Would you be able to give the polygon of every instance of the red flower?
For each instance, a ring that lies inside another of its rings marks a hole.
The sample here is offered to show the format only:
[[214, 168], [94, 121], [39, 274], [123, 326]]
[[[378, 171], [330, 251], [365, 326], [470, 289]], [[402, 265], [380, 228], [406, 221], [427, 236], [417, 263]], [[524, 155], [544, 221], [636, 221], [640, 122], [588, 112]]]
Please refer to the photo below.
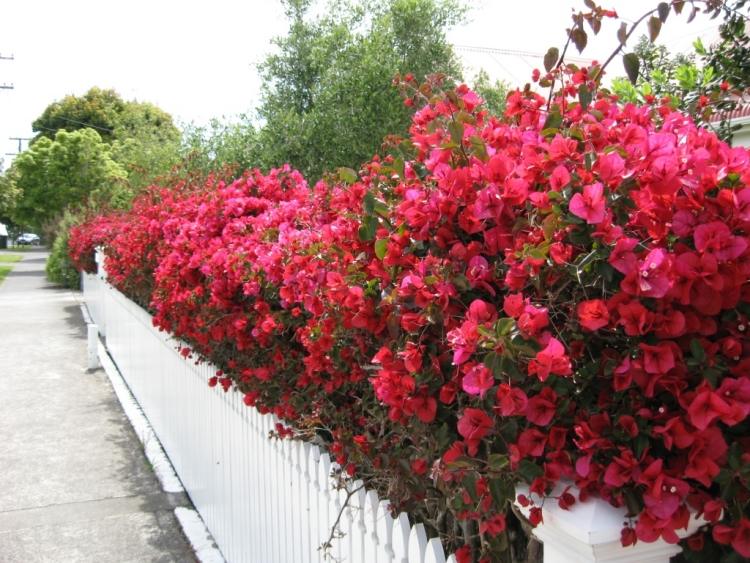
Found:
[[585, 329], [589, 331], [595, 331], [608, 325], [609, 321], [609, 312], [603, 300], [599, 299], [583, 301], [577, 306], [577, 313], [580, 325]]
[[496, 536], [506, 530], [506, 520], [504, 514], [496, 514], [488, 519], [482, 520], [479, 527], [480, 533], [487, 534], [491, 537]]
[[529, 362], [528, 371], [529, 375], [536, 375], [541, 381], [545, 381], [550, 374], [565, 376], [572, 373], [571, 363], [569, 358], [565, 354], [564, 346], [556, 338], [550, 338], [546, 347], [541, 351]]
[[699, 430], [705, 430], [715, 419], [731, 413], [731, 407], [718, 394], [713, 391], [704, 382], [701, 386], [691, 401], [687, 410], [690, 422]]
[[528, 402], [525, 414], [527, 419], [531, 422], [540, 426], [547, 426], [551, 421], [555, 414], [557, 396], [553, 389], [545, 387], [539, 394], [531, 398]]
[[522, 389], [518, 387], [512, 387], [505, 383], [501, 383], [498, 387], [496, 398], [499, 404], [494, 408], [503, 416], [511, 416], [525, 413], [528, 400], [526, 395]]
[[467, 447], [469, 455], [476, 455], [479, 443], [493, 428], [493, 421], [483, 410], [474, 408], [466, 408], [459, 419], [457, 427], [459, 434], [463, 437]]

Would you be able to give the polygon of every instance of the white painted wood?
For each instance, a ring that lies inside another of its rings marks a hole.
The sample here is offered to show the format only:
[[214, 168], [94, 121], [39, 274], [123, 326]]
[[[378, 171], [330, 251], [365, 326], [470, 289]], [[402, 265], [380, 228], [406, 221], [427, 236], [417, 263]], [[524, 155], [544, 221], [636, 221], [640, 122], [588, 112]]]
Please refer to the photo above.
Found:
[[371, 490], [366, 492], [364, 518], [365, 537], [364, 540], [364, 555], [363, 559], [364, 563], [378, 563], [379, 541], [377, 516], [378, 518], [379, 499], [376, 491]]
[[378, 546], [378, 563], [394, 563], [394, 552], [392, 538], [394, 524], [394, 520], [390, 513], [389, 507], [390, 503], [386, 500], [381, 500], [378, 506], [376, 520], [377, 524]]
[[[178, 352], [179, 342], [152, 326], [150, 315], [107, 284], [103, 268], [98, 275], [84, 274], [82, 285], [88, 310], [118, 368], [161, 443], [184, 487], [229, 563], [324, 563], [321, 545], [326, 540], [347, 494], [345, 489], [337, 489], [330, 473], [337, 466], [315, 445], [293, 441], [269, 440], [268, 435], [274, 428], [275, 418], [244, 406], [242, 393], [207, 387], [207, 380], [217, 372], [213, 365], [184, 359]], [[388, 501], [379, 499], [376, 492], [362, 489], [353, 495], [343, 513], [339, 530], [345, 535], [334, 543], [330, 553], [344, 563], [446, 563], [432, 554], [439, 542], [435, 539], [427, 542], [422, 526], [412, 530], [404, 513], [395, 520], [389, 515]], [[360, 482], [347, 482], [348, 491], [361, 486]]]
[[407, 563], [423, 563], [425, 555], [427, 540], [426, 531], [423, 524], [418, 523], [411, 527], [408, 543], [408, 555], [406, 559]]
[[[409, 563], [409, 537], [411, 529], [408, 517], [405, 513], [401, 512], [397, 516], [394, 523], [392, 534], [392, 541], [394, 556], [394, 563]], [[419, 560], [415, 563], [422, 563]]]
[[364, 546], [367, 536], [367, 530], [365, 524], [365, 514], [366, 492], [361, 481], [357, 480], [350, 486], [354, 492], [350, 500], [351, 511], [350, 554], [348, 561], [354, 561], [365, 562]]
[[438, 538], [432, 538], [427, 543], [424, 558], [424, 563], [446, 563], [445, 553], [442, 544]]
[[[641, 563], [668, 563], [671, 557], [681, 552], [679, 545], [669, 544], [662, 540], [651, 543], [639, 542], [634, 546], [623, 548], [620, 542], [620, 534], [623, 524], [627, 520], [625, 508], [616, 508], [601, 500], [592, 500], [585, 502], [577, 502], [568, 510], [563, 510], [555, 503], [545, 503], [543, 511], [544, 521], [534, 529], [533, 533], [544, 545], [544, 560], [548, 563], [619, 563], [625, 561], [637, 561]], [[676, 533], [682, 538], [690, 535], [707, 522], [692, 515], [687, 530], [680, 530]], [[516, 490], [517, 494], [524, 494], [539, 503], [542, 501], [536, 495], [529, 493], [528, 487], [519, 486]], [[556, 496], [560, 494], [565, 485], [559, 484], [552, 494]], [[519, 507], [528, 516], [529, 508]]]

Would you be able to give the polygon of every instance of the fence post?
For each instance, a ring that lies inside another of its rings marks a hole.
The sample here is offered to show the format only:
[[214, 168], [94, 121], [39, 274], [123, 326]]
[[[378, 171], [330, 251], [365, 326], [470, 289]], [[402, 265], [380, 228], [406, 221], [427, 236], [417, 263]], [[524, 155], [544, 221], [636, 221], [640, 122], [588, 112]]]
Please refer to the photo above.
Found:
[[[624, 523], [628, 521], [626, 508], [615, 508], [604, 500], [593, 498], [583, 502], [578, 501], [567, 510], [560, 509], [555, 499], [550, 498], [543, 506], [543, 522], [534, 529], [533, 533], [544, 545], [544, 563], [610, 563], [626, 561], [636, 561], [640, 563], [669, 563], [671, 557], [682, 552], [678, 544], [670, 544], [662, 540], [650, 543], [639, 541], [635, 546], [623, 547], [620, 541], [621, 533]], [[692, 515], [687, 530], [676, 531], [680, 537], [687, 537], [707, 522]], [[535, 494], [529, 494], [527, 486], [517, 486], [516, 493], [525, 495], [539, 504], [541, 500]], [[551, 496], [558, 496], [564, 487], [559, 484]], [[526, 517], [529, 512], [528, 508], [519, 507]], [[577, 497], [576, 487], [571, 487], [570, 493]]]
[[101, 366], [98, 355], [98, 342], [99, 338], [97, 324], [90, 323], [86, 325], [87, 327], [87, 367], [90, 372], [97, 369]]

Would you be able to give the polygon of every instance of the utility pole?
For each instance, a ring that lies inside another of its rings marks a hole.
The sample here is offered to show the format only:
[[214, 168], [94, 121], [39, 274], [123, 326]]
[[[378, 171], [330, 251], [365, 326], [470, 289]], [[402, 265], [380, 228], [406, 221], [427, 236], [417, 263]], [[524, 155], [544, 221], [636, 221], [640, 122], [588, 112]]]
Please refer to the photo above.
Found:
[[[0, 83], [0, 89], [3, 89], [10, 90], [14, 89], [14, 85], [12, 83], [10, 84], [6, 83], [2, 83], [1, 85]], [[4, 55], [0, 54], [0, 60], [14, 60], [14, 55], [6, 56], [2, 56]]]
[[[18, 141], [18, 152], [13, 154], [18, 154], [22, 152], [22, 141], [29, 141], [32, 139], [30, 138], [10, 137], [9, 136], [9, 140], [16, 141]], [[9, 154], [11, 153], [7, 153], [5, 154]]]

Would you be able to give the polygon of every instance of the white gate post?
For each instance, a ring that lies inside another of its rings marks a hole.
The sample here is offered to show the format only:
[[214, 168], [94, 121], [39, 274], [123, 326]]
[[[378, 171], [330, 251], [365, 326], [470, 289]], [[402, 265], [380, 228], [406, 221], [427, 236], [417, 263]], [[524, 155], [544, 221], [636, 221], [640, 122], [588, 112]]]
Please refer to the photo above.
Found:
[[[625, 507], [615, 508], [605, 501], [594, 497], [584, 502], [578, 501], [567, 510], [560, 509], [556, 499], [549, 498], [542, 508], [543, 522], [533, 529], [533, 535], [544, 544], [544, 563], [620, 563], [626, 561], [636, 561], [640, 563], [669, 563], [671, 557], [681, 552], [680, 545], [670, 544], [662, 540], [650, 543], [639, 541], [633, 546], [623, 547], [620, 540], [622, 527], [627, 520]], [[706, 521], [692, 515], [687, 530], [677, 530], [677, 534], [682, 538], [692, 534]], [[527, 486], [517, 486], [516, 494], [523, 494], [532, 499], [539, 507], [541, 500], [535, 494], [530, 495]], [[558, 496], [564, 487], [559, 484], [552, 496]], [[528, 516], [529, 508], [519, 507], [524, 515]], [[577, 490], [572, 486], [570, 493], [577, 497]]]

